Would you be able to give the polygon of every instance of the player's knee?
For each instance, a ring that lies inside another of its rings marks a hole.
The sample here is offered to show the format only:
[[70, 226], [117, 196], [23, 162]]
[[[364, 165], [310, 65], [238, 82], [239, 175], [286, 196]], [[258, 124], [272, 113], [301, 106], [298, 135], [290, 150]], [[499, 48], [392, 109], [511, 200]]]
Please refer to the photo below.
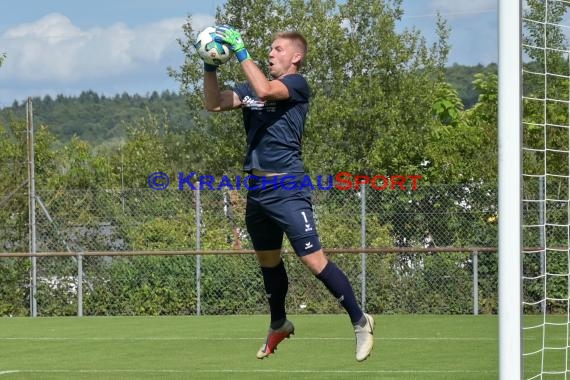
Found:
[[281, 262], [281, 249], [276, 250], [258, 251], [256, 249], [256, 254], [259, 265], [262, 267], [270, 268], [275, 267]]
[[292, 247], [296, 254], [300, 257], [306, 256], [318, 251], [321, 250], [321, 244], [319, 239], [317, 235], [312, 235], [308, 236], [305, 236], [293, 238], [293, 239], [289, 238]]
[[304, 264], [314, 275], [318, 275], [324, 269], [328, 262], [328, 260], [325, 255], [322, 249], [316, 251], [299, 257]]

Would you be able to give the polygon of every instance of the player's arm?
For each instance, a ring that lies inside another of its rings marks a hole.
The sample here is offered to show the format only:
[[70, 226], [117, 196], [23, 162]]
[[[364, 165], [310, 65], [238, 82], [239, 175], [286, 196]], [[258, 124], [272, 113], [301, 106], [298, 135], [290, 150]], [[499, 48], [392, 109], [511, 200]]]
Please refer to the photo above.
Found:
[[275, 80], [269, 81], [263, 73], [251, 59], [247, 59], [241, 62], [242, 69], [243, 69], [248, 81], [258, 97], [263, 101], [272, 100], [284, 100], [289, 98], [289, 89], [279, 80]]
[[211, 112], [219, 112], [239, 108], [242, 103], [237, 94], [231, 90], [227, 90], [221, 91], [219, 87], [216, 71], [207, 71], [206, 69], [204, 76], [205, 108]]
[[262, 101], [273, 100], [282, 100], [290, 98], [288, 88], [279, 80], [269, 81], [258, 67], [251, 59], [249, 54], [246, 49], [240, 33], [233, 28], [227, 25], [222, 25], [216, 28], [214, 39], [219, 42], [227, 44], [234, 53], [242, 67], [249, 83], [256, 94]]

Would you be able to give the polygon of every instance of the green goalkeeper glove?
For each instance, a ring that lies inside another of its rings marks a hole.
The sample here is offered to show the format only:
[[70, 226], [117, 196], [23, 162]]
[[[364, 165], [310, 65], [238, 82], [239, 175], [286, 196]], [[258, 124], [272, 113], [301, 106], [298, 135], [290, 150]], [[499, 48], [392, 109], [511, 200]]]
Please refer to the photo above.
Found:
[[216, 42], [223, 43], [227, 44], [234, 53], [236, 57], [240, 63], [247, 59], [251, 58], [249, 54], [244, 45], [240, 32], [230, 26], [226, 25], [222, 25], [217, 27], [215, 32], [214, 39]]

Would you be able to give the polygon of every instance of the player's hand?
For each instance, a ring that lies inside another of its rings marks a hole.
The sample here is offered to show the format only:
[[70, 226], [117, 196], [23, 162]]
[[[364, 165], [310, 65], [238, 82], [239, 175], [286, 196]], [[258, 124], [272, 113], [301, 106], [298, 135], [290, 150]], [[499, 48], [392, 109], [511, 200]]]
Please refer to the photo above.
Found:
[[227, 44], [234, 53], [239, 62], [243, 61], [250, 58], [250, 56], [245, 47], [243, 40], [239, 31], [230, 26], [226, 25], [222, 25], [217, 27], [214, 35], [214, 39], [216, 42], [223, 43]]

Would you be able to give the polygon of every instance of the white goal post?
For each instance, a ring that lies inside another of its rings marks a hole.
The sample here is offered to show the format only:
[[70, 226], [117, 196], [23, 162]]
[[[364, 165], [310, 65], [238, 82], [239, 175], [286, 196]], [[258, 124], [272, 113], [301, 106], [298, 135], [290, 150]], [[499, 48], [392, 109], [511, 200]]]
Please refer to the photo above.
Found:
[[500, 380], [521, 379], [522, 371], [521, 328], [521, 171], [521, 25], [521, 9], [520, 0], [499, 0], [499, 37], [498, 41], [499, 53], [498, 77], [499, 127], [499, 357]]

